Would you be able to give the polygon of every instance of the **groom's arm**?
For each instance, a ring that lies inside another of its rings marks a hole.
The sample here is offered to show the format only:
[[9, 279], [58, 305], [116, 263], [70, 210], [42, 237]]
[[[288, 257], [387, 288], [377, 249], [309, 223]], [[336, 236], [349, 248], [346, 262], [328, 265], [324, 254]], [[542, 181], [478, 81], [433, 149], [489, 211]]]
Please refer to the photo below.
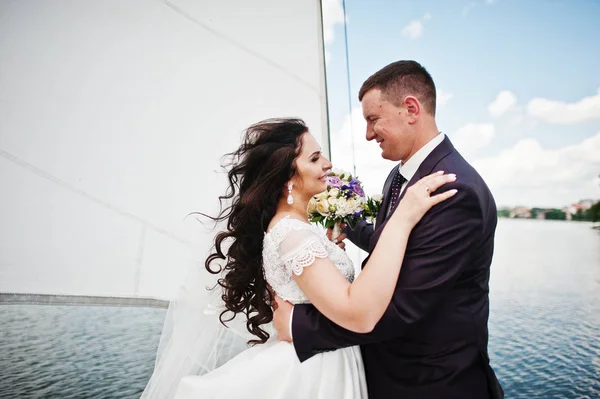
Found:
[[350, 241], [363, 250], [369, 253], [369, 243], [374, 231], [373, 223], [368, 223], [364, 220], [360, 220], [356, 225], [353, 230], [349, 225], [343, 231], [347, 236]]
[[443, 186], [443, 191], [455, 188], [459, 189], [456, 195], [432, 208], [414, 229], [409, 240], [408, 249], [392, 301], [381, 319], [372, 332], [365, 334], [354, 333], [338, 326], [326, 318], [312, 305], [294, 305], [292, 324], [293, 342], [299, 359], [303, 361], [320, 352], [345, 347], [381, 342], [402, 336], [407, 327], [423, 319], [453, 285], [459, 275], [470, 262], [473, 242], [480, 236], [483, 224], [481, 209], [475, 194], [468, 186], [456, 183]]

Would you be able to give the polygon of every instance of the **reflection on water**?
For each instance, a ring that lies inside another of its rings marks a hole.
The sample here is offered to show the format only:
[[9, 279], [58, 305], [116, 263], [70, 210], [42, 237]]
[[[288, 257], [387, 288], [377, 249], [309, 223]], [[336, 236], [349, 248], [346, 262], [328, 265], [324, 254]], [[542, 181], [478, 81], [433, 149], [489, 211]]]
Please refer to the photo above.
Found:
[[496, 244], [491, 283], [490, 358], [509, 398], [598, 398], [600, 393], [600, 231], [590, 229], [592, 224], [513, 219], [500, 221], [497, 231]]
[[[526, 220], [503, 220], [498, 227], [491, 285], [490, 354], [493, 365], [505, 389], [507, 398], [598, 398], [600, 391], [600, 232], [591, 229], [589, 224]], [[165, 310], [150, 308], [82, 307], [2, 305], [0, 311], [0, 398], [138, 398], [151, 373]]]
[[115, 399], [120, 398], [138, 399], [151, 373], [165, 313], [165, 309], [143, 308], [5, 305], [0, 307], [0, 398], [95, 398]]

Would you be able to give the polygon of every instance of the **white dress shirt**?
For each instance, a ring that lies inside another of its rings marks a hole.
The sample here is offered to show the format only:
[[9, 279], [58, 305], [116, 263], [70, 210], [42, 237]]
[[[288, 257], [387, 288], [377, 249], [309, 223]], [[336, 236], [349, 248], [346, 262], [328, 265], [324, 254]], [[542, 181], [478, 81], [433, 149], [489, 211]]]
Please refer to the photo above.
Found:
[[[402, 186], [399, 195], [404, 191], [409, 183], [422, 163], [431, 153], [445, 138], [445, 134], [441, 132], [432, 139], [421, 148], [405, 163], [401, 163], [398, 168], [399, 172], [406, 180]], [[389, 213], [391, 205], [391, 201], [389, 202], [387, 211]]]
[[[432, 139], [421, 148], [404, 164], [401, 163], [398, 168], [401, 174], [406, 180], [402, 186], [399, 196], [405, 190], [408, 184], [422, 163], [431, 153], [445, 138], [445, 134], [441, 132]], [[292, 324], [294, 307], [292, 307], [289, 324], [289, 333], [293, 341], [292, 328]], [[389, 205], [391, 207], [391, 200]]]

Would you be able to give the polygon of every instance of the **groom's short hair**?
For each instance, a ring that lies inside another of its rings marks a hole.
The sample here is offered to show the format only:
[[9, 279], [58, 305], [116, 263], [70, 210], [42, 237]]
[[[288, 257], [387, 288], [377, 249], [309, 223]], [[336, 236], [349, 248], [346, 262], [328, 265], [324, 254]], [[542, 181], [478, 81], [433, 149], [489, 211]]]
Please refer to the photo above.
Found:
[[428, 113], [435, 116], [436, 106], [436, 92], [435, 85], [431, 76], [425, 68], [416, 61], [408, 60], [402, 60], [390, 64], [375, 73], [364, 82], [359, 92], [358, 99], [361, 101], [366, 92], [376, 88], [381, 90], [384, 99], [398, 106], [400, 105], [406, 95], [411, 95], [416, 97]]

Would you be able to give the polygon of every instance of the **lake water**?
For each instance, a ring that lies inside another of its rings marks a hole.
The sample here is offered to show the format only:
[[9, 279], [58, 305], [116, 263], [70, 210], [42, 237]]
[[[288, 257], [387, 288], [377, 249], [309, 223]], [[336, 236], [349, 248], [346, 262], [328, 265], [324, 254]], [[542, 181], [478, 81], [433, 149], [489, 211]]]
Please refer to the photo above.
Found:
[[[600, 231], [591, 229], [591, 224], [527, 220], [501, 220], [498, 227], [491, 285], [490, 357], [508, 398], [542, 398], [547, 399], [600, 398]], [[19, 305], [0, 305], [0, 398], [138, 398], [151, 374], [165, 310], [149, 308], [86, 307]]]

